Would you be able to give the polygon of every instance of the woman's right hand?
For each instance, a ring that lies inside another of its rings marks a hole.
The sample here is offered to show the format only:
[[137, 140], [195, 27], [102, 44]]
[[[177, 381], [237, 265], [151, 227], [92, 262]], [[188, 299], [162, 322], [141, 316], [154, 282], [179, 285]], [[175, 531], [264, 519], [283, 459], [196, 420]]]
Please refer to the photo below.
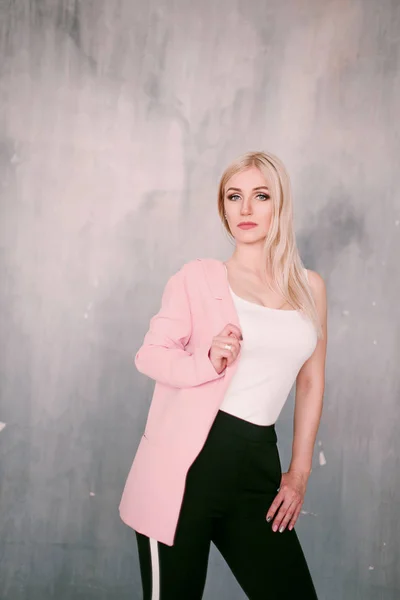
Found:
[[[240, 351], [241, 345], [240, 343], [243, 338], [240, 330], [237, 326], [228, 323], [218, 335], [213, 338], [209, 353], [209, 358], [217, 373], [221, 373], [226, 367], [231, 365], [236, 359]], [[229, 348], [226, 347], [228, 344]]]

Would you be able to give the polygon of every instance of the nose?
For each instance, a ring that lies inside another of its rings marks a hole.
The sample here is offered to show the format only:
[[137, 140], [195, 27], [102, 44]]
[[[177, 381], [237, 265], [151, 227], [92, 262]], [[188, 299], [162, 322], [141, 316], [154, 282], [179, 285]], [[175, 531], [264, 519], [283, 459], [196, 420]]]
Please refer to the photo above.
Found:
[[248, 199], [244, 199], [242, 203], [241, 204], [241, 214], [244, 215], [248, 215], [252, 213], [251, 201]]

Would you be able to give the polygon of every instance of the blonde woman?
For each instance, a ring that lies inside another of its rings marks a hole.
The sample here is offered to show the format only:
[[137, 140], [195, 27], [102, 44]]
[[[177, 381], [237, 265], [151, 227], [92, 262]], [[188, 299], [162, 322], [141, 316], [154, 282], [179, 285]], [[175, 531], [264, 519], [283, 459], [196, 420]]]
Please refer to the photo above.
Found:
[[[252, 600], [311, 600], [317, 598], [310, 573], [294, 527], [302, 506], [311, 469], [313, 449], [322, 411], [327, 333], [326, 287], [319, 274], [303, 268], [296, 246], [292, 220], [292, 204], [289, 177], [281, 161], [271, 154], [257, 152], [244, 155], [226, 169], [219, 185], [218, 210], [223, 224], [236, 243], [233, 254], [225, 263], [215, 259], [199, 259], [188, 262], [167, 281], [159, 312], [150, 320], [150, 327], [135, 357], [136, 368], [156, 382], [146, 426], [126, 482], [120, 505], [120, 518], [136, 532], [144, 600], [197, 600], [203, 597], [211, 541], [218, 548], [247, 597]], [[288, 471], [282, 474], [274, 425], [295, 382], [296, 386], [292, 455]]]

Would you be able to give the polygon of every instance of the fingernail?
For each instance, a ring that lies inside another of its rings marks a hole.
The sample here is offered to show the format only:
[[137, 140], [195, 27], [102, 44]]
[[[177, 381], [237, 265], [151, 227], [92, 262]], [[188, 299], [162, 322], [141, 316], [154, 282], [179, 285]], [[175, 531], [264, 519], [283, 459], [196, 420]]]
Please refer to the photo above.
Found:
[[274, 532], [276, 532], [278, 528], [277, 525], [274, 525], [272, 529], [273, 529]]
[[284, 530], [284, 526], [282, 526], [279, 530], [279, 531], [281, 534]]
[[269, 515], [266, 520], [268, 521], [266, 522], [270, 522], [271, 521], [271, 517]]
[[292, 530], [293, 528], [293, 527], [291, 524], [289, 527], [289, 530]]

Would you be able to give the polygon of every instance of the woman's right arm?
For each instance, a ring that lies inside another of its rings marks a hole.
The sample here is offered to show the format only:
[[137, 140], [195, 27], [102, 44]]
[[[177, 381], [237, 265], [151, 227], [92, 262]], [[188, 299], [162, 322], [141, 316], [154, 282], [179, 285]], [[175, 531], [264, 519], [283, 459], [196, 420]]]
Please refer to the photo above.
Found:
[[135, 358], [135, 365], [140, 372], [161, 383], [180, 388], [197, 386], [222, 377], [225, 371], [218, 373], [213, 366], [208, 355], [212, 340], [204, 346], [195, 348], [193, 352], [186, 351], [185, 347], [190, 338], [192, 327], [192, 321], [188, 297], [185, 284], [185, 276], [182, 268], [168, 280], [163, 293], [160, 310], [150, 321], [150, 326], [142, 345], [137, 352]]

